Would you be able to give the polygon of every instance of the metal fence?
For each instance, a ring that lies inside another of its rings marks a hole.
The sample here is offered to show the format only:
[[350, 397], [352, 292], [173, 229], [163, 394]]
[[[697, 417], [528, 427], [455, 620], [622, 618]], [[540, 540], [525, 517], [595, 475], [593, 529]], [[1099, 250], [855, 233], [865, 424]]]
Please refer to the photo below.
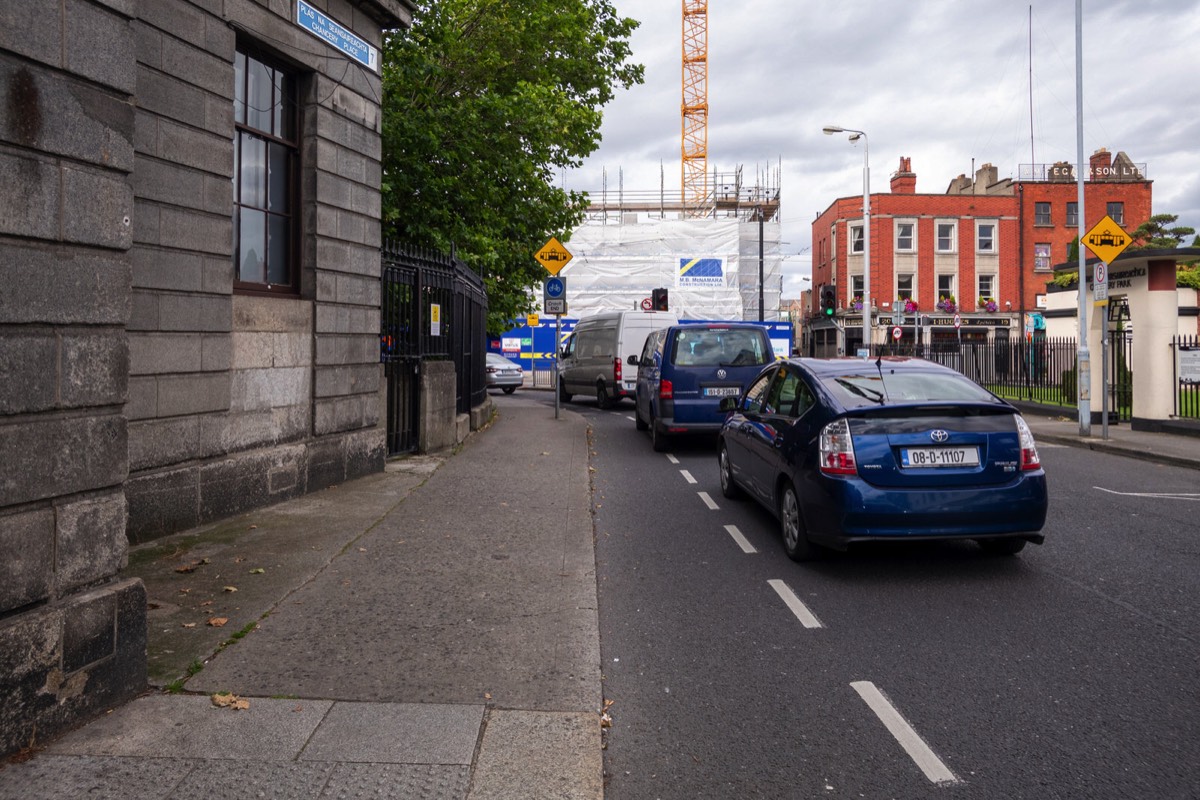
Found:
[[417, 450], [420, 415], [419, 399], [421, 363], [431, 360], [453, 360], [457, 379], [456, 412], [467, 413], [486, 398], [486, 326], [487, 300], [481, 278], [453, 256], [388, 241], [382, 248], [380, 359], [384, 365], [387, 384], [387, 443], [389, 455]]
[[1200, 336], [1175, 336], [1171, 345], [1174, 357], [1174, 380], [1175, 394], [1174, 415], [1179, 418], [1200, 419], [1200, 349]]

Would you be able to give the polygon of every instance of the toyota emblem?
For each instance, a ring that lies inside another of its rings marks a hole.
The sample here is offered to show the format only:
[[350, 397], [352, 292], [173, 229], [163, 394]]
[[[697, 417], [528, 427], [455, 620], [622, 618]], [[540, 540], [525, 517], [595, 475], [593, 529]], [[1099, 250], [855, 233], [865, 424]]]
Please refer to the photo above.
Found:
[[947, 441], [949, 437], [949, 435], [947, 431], [940, 429], [935, 429], [930, 434], [931, 439], [935, 442], [941, 443]]
[[722, 368], [717, 371], [716, 376], [717, 374], [718, 379], [726, 379], [727, 373], [725, 369]]

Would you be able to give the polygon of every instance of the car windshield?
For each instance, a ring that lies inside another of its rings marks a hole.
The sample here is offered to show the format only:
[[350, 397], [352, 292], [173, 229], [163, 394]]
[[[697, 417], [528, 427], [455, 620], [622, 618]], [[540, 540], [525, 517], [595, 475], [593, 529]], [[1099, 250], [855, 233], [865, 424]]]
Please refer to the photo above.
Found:
[[845, 406], [852, 407], [890, 403], [950, 402], [996, 402], [994, 396], [972, 381], [957, 374], [922, 372], [901, 372], [884, 369], [827, 377], [822, 382]]
[[764, 338], [758, 330], [721, 328], [680, 329], [676, 337], [671, 359], [672, 363], [679, 366], [760, 366], [769, 362]]

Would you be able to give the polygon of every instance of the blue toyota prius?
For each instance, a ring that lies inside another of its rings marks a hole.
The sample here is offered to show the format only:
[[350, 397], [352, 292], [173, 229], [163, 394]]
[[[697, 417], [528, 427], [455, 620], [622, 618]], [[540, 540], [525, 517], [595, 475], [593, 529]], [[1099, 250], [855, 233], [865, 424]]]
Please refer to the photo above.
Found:
[[1017, 409], [950, 368], [923, 359], [886, 357], [872, 360], [852, 358], [826, 359], [795, 358], [773, 363], [760, 372], [741, 395], [721, 401], [727, 416], [719, 435], [718, 455], [722, 492], [731, 499], [748, 493], [778, 516], [787, 555], [798, 562], [814, 557], [822, 546], [844, 549], [853, 542], [876, 540], [974, 539], [988, 553], [1015, 555], [1029, 541], [1040, 545], [1047, 512], [1047, 484], [1032, 434]]

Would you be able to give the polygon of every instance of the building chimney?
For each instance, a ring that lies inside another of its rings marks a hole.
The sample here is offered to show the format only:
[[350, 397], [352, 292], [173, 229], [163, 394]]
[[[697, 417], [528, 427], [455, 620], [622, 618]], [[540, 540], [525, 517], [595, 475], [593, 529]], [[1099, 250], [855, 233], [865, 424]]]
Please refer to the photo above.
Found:
[[908, 157], [901, 157], [898, 171], [891, 176], [891, 192], [894, 194], [906, 194], [910, 195], [915, 194], [916, 175], [911, 169], [911, 159]]
[[1090, 180], [1109, 180], [1111, 177], [1112, 155], [1107, 149], [1102, 147], [1094, 152], [1090, 158]]
[[984, 163], [975, 173], [974, 194], [989, 194], [989, 188], [998, 182], [998, 168], [989, 163]]

